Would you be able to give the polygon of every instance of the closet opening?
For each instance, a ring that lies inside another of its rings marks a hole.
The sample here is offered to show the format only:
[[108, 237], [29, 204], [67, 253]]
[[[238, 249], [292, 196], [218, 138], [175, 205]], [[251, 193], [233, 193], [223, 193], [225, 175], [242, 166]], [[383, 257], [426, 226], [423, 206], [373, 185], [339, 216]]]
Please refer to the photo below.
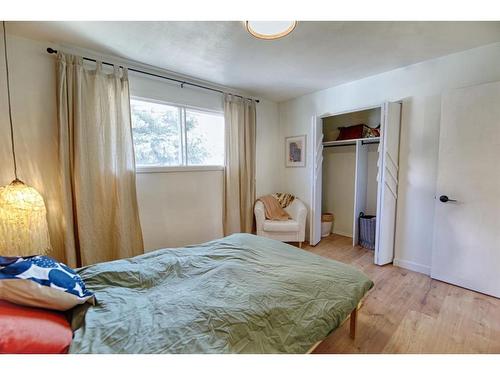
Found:
[[[313, 119], [313, 139], [314, 149], [311, 197], [312, 206], [310, 243], [315, 246], [323, 236], [340, 235], [352, 238], [352, 246], [360, 246], [374, 250], [374, 262], [380, 265], [392, 262], [394, 255], [394, 247], [398, 168], [401, 103], [385, 103], [384, 105], [341, 113], [318, 116]], [[330, 230], [321, 221], [322, 214], [333, 213], [333, 225]]]
[[[378, 107], [370, 109], [330, 116], [322, 119], [323, 142], [322, 189], [322, 213], [332, 213], [334, 217], [331, 233], [352, 238], [353, 246], [360, 244], [374, 250], [376, 233], [375, 227], [377, 208], [377, 194], [378, 188], [377, 175], [381, 122], [381, 109]], [[373, 220], [359, 219], [360, 215], [369, 216], [374, 216]], [[322, 236], [326, 235], [325, 231]]]

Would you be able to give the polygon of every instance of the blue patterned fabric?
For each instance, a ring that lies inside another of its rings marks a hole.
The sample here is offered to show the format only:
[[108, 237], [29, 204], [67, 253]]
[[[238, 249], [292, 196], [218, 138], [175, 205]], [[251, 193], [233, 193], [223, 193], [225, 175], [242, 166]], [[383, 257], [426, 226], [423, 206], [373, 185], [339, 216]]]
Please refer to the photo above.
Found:
[[3, 280], [30, 280], [43, 286], [57, 289], [64, 292], [69, 293], [79, 298], [86, 299], [93, 296], [91, 292], [87, 290], [84, 283], [81, 278], [74, 270], [63, 264], [49, 257], [43, 256], [17, 257], [0, 257], [0, 282]]

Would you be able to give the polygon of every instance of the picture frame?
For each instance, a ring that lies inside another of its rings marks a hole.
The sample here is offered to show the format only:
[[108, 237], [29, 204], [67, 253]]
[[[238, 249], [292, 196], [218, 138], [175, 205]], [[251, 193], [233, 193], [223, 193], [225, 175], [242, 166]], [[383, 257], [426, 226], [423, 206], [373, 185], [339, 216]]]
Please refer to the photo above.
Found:
[[299, 136], [293, 136], [285, 138], [285, 165], [287, 168], [292, 167], [306, 167], [306, 135], [301, 135]]

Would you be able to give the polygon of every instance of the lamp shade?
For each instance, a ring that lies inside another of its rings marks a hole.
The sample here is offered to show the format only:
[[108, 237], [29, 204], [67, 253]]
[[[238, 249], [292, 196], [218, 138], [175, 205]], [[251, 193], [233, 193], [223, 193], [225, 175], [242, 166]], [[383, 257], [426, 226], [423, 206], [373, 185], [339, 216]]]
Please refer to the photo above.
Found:
[[33, 188], [16, 179], [7, 186], [0, 187], [0, 256], [22, 256], [46, 254], [50, 249], [50, 241], [46, 216], [46, 208], [42, 196]]

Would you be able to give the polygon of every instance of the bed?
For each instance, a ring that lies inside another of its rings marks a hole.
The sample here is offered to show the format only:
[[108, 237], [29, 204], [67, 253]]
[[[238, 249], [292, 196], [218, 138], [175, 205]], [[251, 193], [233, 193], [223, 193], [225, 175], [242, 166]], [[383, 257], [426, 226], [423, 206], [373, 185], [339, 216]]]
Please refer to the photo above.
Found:
[[74, 337], [69, 353], [306, 353], [318, 342], [325, 338], [356, 310], [358, 304], [373, 284], [363, 273], [350, 266], [325, 258], [277, 241], [246, 234], [235, 234], [218, 240], [183, 248], [159, 250], [132, 258], [88, 266], [78, 271], [89, 289], [95, 293], [97, 302], [96, 306], [84, 305], [75, 309], [72, 318]]

